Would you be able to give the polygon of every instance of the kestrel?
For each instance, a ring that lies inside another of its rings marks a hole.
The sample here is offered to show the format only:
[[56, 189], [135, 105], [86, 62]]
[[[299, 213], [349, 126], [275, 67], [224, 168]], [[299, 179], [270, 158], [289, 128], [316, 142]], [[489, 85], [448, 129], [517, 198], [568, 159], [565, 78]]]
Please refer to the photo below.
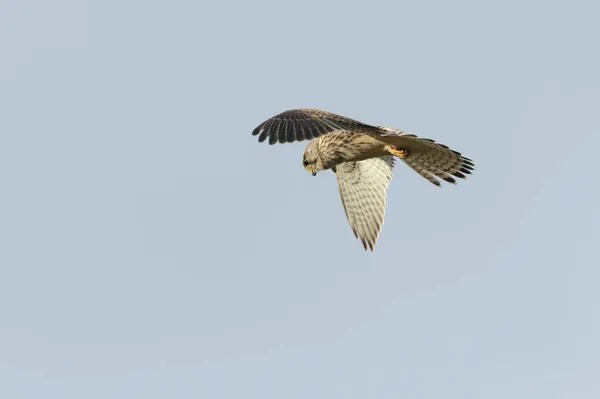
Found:
[[331, 169], [336, 175], [341, 198], [347, 219], [356, 237], [362, 241], [364, 248], [373, 251], [383, 224], [386, 206], [386, 195], [395, 161], [394, 156], [399, 158], [415, 171], [435, 185], [440, 186], [439, 178], [450, 183], [457, 183], [453, 177], [464, 178], [474, 170], [474, 164], [472, 160], [449, 148], [430, 139], [421, 138], [390, 127], [369, 125], [346, 117], [315, 109], [297, 109], [285, 111], [267, 120], [254, 129], [253, 136], [258, 135], [259, 143], [269, 139], [269, 144], [282, 143], [316, 139], [308, 143], [303, 155], [303, 167], [315, 177], [318, 171]]

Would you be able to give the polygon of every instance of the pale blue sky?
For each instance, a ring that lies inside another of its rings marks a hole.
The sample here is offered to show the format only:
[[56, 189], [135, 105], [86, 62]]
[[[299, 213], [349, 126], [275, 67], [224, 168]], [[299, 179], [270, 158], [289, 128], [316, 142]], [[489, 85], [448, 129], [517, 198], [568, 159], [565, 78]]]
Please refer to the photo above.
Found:
[[[350, 2], [184, 1], [2, 1], [0, 5], [0, 245], [0, 398], [499, 398], [600, 398], [600, 297], [598, 151], [600, 144], [600, 62], [597, 2], [504, 1]], [[400, 164], [390, 187], [386, 222], [375, 253], [366, 253], [348, 227], [332, 173], [311, 177], [300, 165], [304, 144], [259, 145], [251, 132], [259, 123], [282, 110], [301, 107], [320, 108], [374, 124], [389, 125], [445, 143], [475, 160], [478, 172], [468, 181], [438, 189]]]

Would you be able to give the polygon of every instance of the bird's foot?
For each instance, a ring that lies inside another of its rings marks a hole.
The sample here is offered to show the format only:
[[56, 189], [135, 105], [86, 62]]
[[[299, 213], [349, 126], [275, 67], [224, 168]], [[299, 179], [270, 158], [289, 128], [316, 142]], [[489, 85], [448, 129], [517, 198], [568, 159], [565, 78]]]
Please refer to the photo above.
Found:
[[404, 149], [393, 147], [395, 146], [388, 146], [387, 149], [390, 153], [402, 159], [406, 158], [408, 155], [408, 151]]

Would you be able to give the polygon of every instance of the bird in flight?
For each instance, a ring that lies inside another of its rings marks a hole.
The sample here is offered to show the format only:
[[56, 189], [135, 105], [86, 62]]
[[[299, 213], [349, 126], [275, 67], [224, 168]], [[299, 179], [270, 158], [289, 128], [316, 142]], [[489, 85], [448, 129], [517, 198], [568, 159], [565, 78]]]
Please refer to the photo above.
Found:
[[259, 143], [268, 140], [269, 144], [298, 142], [311, 139], [303, 154], [303, 167], [314, 176], [320, 171], [331, 169], [336, 175], [339, 191], [346, 216], [355, 236], [362, 241], [365, 250], [374, 250], [385, 216], [387, 190], [391, 179], [396, 156], [416, 172], [435, 185], [440, 186], [439, 179], [455, 184], [455, 177], [464, 179], [475, 170], [473, 161], [444, 145], [427, 138], [421, 138], [390, 127], [369, 125], [337, 114], [315, 109], [296, 109], [283, 112], [265, 121], [253, 130], [253, 135], [258, 137]]

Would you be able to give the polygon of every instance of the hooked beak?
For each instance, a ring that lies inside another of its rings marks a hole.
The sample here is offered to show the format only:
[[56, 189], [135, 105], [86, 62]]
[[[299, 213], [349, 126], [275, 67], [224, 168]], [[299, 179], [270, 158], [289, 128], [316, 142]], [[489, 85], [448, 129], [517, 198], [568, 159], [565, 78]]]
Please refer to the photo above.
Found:
[[305, 168], [308, 172], [312, 174], [312, 176], [316, 176], [317, 175], [317, 171], [314, 169], [314, 165], [306, 165]]

